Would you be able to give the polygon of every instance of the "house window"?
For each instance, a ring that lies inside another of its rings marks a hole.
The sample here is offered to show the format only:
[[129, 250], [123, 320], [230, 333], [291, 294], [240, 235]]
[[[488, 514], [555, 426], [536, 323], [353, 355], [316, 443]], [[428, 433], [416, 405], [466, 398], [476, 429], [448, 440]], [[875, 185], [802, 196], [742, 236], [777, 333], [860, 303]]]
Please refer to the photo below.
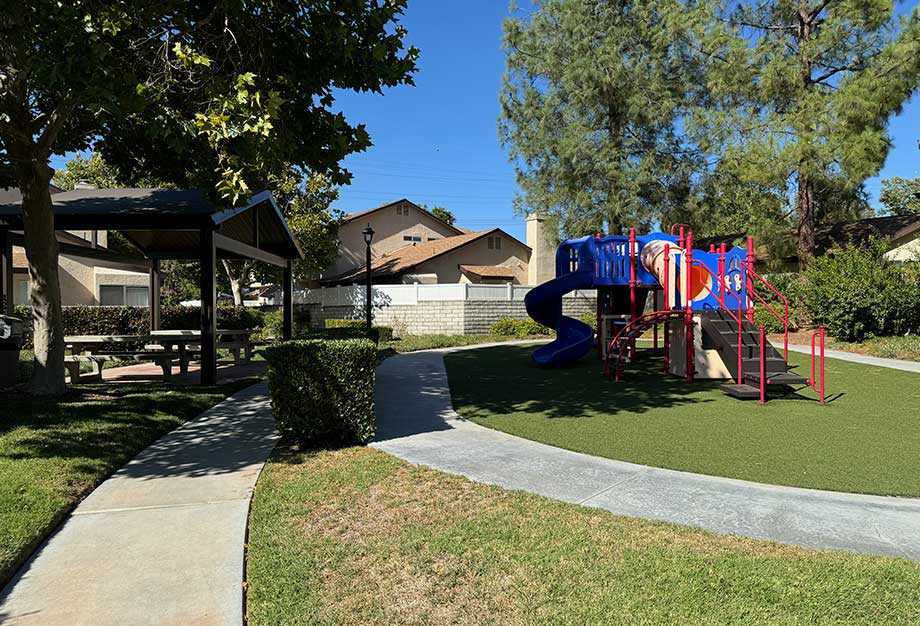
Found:
[[406, 241], [417, 242], [421, 242], [422, 238], [419, 236], [403, 236], [403, 240]]
[[147, 287], [143, 287], [116, 285], [100, 285], [99, 290], [99, 303], [103, 306], [129, 306], [144, 307], [149, 306], [149, 299]]
[[29, 280], [19, 280], [14, 282], [13, 301], [14, 305], [30, 305], [30, 285]]
[[487, 245], [488, 249], [492, 249], [499, 250], [501, 249], [501, 238], [497, 236], [493, 237], [488, 237]]

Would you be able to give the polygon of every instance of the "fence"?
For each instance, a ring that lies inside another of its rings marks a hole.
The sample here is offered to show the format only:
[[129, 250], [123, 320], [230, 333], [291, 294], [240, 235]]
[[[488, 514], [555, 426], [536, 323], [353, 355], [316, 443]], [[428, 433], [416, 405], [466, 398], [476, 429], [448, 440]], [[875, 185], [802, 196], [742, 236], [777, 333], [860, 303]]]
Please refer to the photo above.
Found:
[[[375, 323], [395, 327], [397, 331], [412, 334], [475, 334], [486, 333], [494, 322], [505, 317], [524, 319], [527, 315], [523, 300], [532, 287], [517, 285], [488, 285], [455, 283], [449, 284], [374, 285], [372, 296]], [[310, 311], [311, 324], [319, 328], [329, 318], [360, 318], [364, 315], [365, 288], [362, 284], [302, 291], [295, 294], [295, 302]], [[566, 315], [578, 316], [596, 309], [596, 295], [594, 289], [568, 293], [562, 301]]]

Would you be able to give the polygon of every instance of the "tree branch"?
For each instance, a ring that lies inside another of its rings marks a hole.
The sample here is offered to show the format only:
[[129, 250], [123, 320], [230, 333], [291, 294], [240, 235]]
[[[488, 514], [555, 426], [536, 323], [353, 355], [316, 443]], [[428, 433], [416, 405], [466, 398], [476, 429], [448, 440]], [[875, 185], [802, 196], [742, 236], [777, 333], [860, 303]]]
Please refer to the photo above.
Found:
[[40, 135], [36, 143], [36, 146], [40, 154], [48, 153], [50, 154], [52, 146], [65, 122], [68, 118], [74, 107], [75, 103], [69, 94], [62, 98], [49, 117], [44, 130]]

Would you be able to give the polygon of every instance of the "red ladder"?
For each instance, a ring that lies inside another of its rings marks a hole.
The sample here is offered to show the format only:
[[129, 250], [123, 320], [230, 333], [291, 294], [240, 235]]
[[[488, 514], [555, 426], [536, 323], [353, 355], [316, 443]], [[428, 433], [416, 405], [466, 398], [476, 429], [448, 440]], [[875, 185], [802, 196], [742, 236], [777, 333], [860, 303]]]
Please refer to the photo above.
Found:
[[667, 310], [652, 312], [632, 321], [621, 329], [609, 344], [604, 369], [604, 376], [611, 374], [611, 361], [614, 361], [613, 372], [616, 381], [619, 381], [624, 367], [624, 359], [634, 351], [636, 340], [647, 330], [671, 318], [683, 318], [686, 313], [682, 310]]

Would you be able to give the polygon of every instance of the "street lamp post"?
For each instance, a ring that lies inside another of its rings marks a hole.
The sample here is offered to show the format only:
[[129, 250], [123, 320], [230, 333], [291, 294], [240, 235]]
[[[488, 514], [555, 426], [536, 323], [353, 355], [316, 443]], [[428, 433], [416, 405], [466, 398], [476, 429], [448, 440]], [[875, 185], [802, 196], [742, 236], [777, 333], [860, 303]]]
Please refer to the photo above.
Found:
[[374, 231], [369, 224], [362, 232], [366, 246], [366, 298], [365, 307], [366, 327], [369, 335], [372, 327], [372, 289], [371, 264], [371, 244], [373, 239]]

